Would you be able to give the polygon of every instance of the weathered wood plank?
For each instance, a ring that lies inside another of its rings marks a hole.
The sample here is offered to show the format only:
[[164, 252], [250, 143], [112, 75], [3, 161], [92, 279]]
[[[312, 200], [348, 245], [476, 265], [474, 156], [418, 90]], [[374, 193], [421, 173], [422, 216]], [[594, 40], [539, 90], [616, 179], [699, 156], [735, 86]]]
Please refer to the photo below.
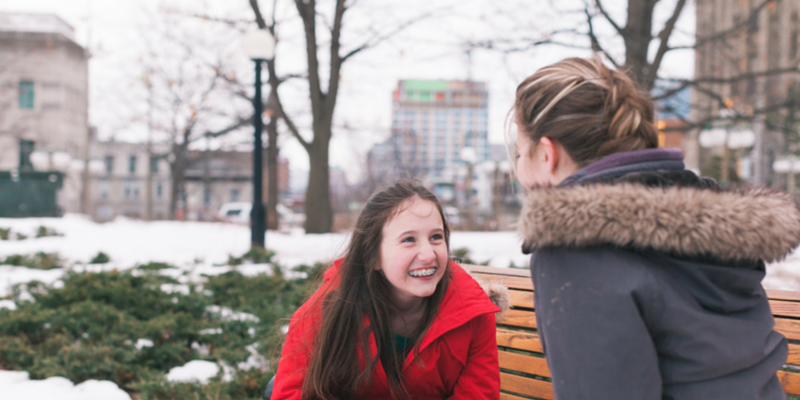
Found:
[[550, 382], [543, 381], [511, 374], [501, 372], [500, 375], [501, 382], [500, 386], [502, 391], [503, 390], [527, 396], [550, 400], [555, 398], [554, 397], [552, 386]]
[[543, 349], [541, 343], [537, 334], [510, 330], [501, 328], [497, 328], [497, 342], [498, 346], [508, 347], [514, 349], [542, 353]]
[[549, 378], [551, 375], [546, 360], [543, 358], [536, 357], [503, 351], [499, 351], [498, 354], [501, 367], [506, 369]]

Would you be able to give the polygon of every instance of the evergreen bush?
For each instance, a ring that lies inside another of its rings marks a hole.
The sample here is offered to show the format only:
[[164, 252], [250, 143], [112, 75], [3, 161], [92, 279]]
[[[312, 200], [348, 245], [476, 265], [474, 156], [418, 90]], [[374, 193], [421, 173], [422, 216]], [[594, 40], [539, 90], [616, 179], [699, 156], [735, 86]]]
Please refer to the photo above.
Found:
[[[324, 268], [322, 264], [297, 268], [308, 275], [306, 279], [288, 280], [281, 274], [245, 276], [237, 271], [207, 277], [203, 284], [188, 284], [188, 291], [164, 292], [161, 285], [179, 285], [179, 280], [158, 274], [161, 269], [175, 268], [167, 264], [154, 262], [138, 266], [134, 271], [89, 273], [66, 271], [60, 286], [55, 287], [35, 281], [15, 286], [12, 296], [18, 306], [16, 310], [0, 309], [0, 369], [29, 371], [32, 379], [62, 376], [76, 383], [90, 379], [111, 380], [125, 390], [137, 394], [139, 399], [259, 399], [275, 368], [236, 370], [233, 382], [222, 382], [221, 376], [207, 384], [166, 382], [165, 375], [170, 369], [196, 359], [210, 360], [234, 367], [251, 357], [248, 346], [267, 359], [278, 359], [282, 337], [280, 327], [288, 323], [288, 317], [309, 295]], [[253, 315], [258, 318], [227, 318], [208, 309], [211, 305]], [[15, 262], [41, 266], [43, 256], [37, 257], [13, 256]], [[58, 259], [57, 255], [41, 254], [47, 259]], [[279, 266], [273, 265], [274, 271], [280, 271]]]

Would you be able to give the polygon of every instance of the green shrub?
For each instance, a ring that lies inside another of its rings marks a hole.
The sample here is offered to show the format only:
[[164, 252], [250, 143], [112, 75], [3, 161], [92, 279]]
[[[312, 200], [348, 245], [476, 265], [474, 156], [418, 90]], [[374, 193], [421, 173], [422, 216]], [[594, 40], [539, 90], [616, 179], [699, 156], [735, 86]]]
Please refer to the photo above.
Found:
[[[195, 359], [206, 359], [234, 366], [251, 356], [245, 348], [254, 344], [262, 356], [273, 359], [280, 351], [280, 326], [288, 323], [287, 318], [307, 297], [325, 265], [298, 268], [309, 274], [307, 279], [287, 280], [280, 274], [247, 277], [236, 271], [208, 277], [202, 288], [190, 283], [188, 293], [167, 293], [160, 289], [163, 284], [179, 284], [176, 279], [155, 273], [139, 274], [130, 271], [91, 273], [64, 272], [63, 286], [56, 288], [36, 281], [17, 285], [12, 292], [18, 306], [17, 310], [0, 309], [0, 369], [29, 371], [33, 380], [62, 375], [76, 383], [89, 379], [110, 380], [129, 392], [137, 392], [141, 399], [259, 399], [273, 371], [237, 371], [233, 382], [213, 381], [206, 385], [168, 383], [163, 376], [169, 369]], [[223, 320], [206, 310], [211, 304], [255, 315], [260, 321]], [[148, 263], [134, 270], [157, 271], [171, 266], [161, 263]], [[154, 345], [137, 349], [135, 345], [140, 338], [151, 340]], [[195, 342], [208, 348], [208, 354], [202, 355], [192, 347]], [[220, 334], [199, 334], [207, 328], [222, 329]], [[31, 302], [20, 296], [24, 292], [33, 297]], [[211, 295], [203, 294], [210, 289]]]
[[63, 234], [58, 232], [54, 229], [43, 226], [39, 226], [36, 233], [35, 237], [37, 238], [55, 236], [63, 236]]
[[0, 228], [0, 240], [9, 240], [10, 236], [11, 230], [10, 228]]
[[150, 271], [157, 271], [165, 269], [174, 269], [178, 267], [176, 267], [166, 263], [158, 262], [149, 262], [151, 263], [139, 265], [137, 268], [141, 270]]
[[16, 239], [21, 241], [22, 240], [26, 240], [28, 236], [18, 232], [16, 234]]
[[227, 265], [233, 266], [237, 266], [242, 264], [246, 261], [255, 264], [264, 264], [271, 263], [274, 252], [257, 247], [253, 247], [240, 257], [234, 257], [229, 255]]
[[89, 264], [102, 264], [107, 263], [110, 261], [110, 257], [105, 253], [101, 251], [89, 261]]
[[7, 256], [0, 264], [12, 265], [17, 266], [22, 266], [31, 268], [47, 270], [62, 267], [62, 261], [57, 253], [50, 253], [38, 252], [32, 256], [29, 256], [17, 254]]
[[476, 265], [489, 265], [490, 259], [482, 262], [476, 261], [470, 258], [470, 250], [467, 248], [458, 248], [451, 251], [451, 256], [459, 259], [460, 263]]

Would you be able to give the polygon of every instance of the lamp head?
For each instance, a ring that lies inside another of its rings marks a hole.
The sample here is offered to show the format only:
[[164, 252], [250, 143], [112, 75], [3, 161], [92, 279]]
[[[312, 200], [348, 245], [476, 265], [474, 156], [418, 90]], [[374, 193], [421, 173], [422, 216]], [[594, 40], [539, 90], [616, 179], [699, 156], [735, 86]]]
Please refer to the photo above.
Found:
[[244, 53], [252, 60], [267, 60], [272, 59], [274, 55], [275, 41], [272, 35], [267, 30], [257, 29], [247, 33], [242, 40], [242, 48]]

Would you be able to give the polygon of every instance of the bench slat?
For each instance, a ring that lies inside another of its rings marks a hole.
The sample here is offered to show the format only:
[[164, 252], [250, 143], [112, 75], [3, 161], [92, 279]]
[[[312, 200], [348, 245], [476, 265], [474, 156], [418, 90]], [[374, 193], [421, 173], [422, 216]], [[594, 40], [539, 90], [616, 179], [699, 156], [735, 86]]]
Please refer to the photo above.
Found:
[[522, 397], [506, 393], [502, 393], [501, 391], [500, 396], [500, 400], [529, 400], [529, 399]]
[[532, 333], [515, 331], [501, 328], [497, 328], [497, 342], [498, 346], [508, 347], [513, 349], [529, 351], [541, 353], [543, 352], [542, 346], [540, 341], [538, 335]]
[[[530, 278], [530, 271], [527, 269], [501, 268], [482, 266], [467, 264], [461, 264], [462, 267], [468, 271], [477, 273], [483, 277], [487, 275], [494, 276], [502, 276], [525, 277]], [[800, 302], [800, 292], [796, 291], [792, 291], [772, 289], [768, 289], [766, 291], [768, 299]], [[529, 287], [521, 287], [521, 289], [533, 290], [532, 282]], [[517, 283], [522, 281], [513, 281]], [[524, 283], [520, 285], [524, 286]]]
[[510, 289], [518, 289], [532, 291], [533, 289], [533, 285], [530, 277], [511, 276], [503, 275], [493, 275], [481, 273], [472, 273], [473, 276], [481, 280], [489, 282], [499, 283], [506, 286]]
[[500, 377], [501, 382], [500, 386], [501, 390], [542, 399], [550, 400], [554, 399], [553, 389], [550, 382], [528, 378], [507, 373], [501, 372]]
[[534, 375], [550, 378], [551, 376], [549, 368], [545, 359], [541, 358], [503, 351], [498, 351], [499, 361], [502, 368]]
[[800, 395], [800, 373], [795, 373], [783, 371], [778, 371], [777, 375], [783, 386], [786, 393], [793, 395]]
[[496, 323], [500, 325], [508, 325], [518, 327], [534, 329], [536, 328], [536, 324], [535, 313], [531, 311], [511, 309], [506, 312], [504, 317], [497, 320]]

